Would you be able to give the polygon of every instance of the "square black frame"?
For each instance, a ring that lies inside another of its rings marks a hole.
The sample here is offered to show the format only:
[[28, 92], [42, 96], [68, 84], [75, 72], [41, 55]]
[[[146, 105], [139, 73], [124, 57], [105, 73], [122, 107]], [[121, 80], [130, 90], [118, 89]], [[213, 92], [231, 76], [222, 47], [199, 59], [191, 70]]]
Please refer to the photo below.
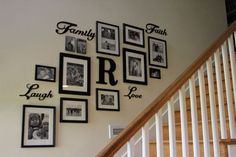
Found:
[[[138, 51], [130, 49], [124, 48], [123, 49], [123, 81], [127, 83], [131, 83], [138, 84], [147, 85], [147, 70], [146, 53], [144, 52]], [[140, 72], [137, 72], [138, 71]], [[137, 76], [138, 75], [140, 76]]]
[[123, 39], [124, 43], [136, 46], [143, 47], [144, 49], [145, 45], [145, 38], [144, 29], [134, 26], [127, 24], [124, 23], [123, 26]]
[[[119, 90], [108, 89], [96, 88], [96, 110], [113, 111], [120, 111], [120, 101]], [[100, 95], [102, 97], [102, 91], [105, 94], [109, 94], [110, 92], [110, 95], [103, 95], [104, 98], [103, 100], [106, 101], [106, 102], [101, 103], [102, 99], [101, 97], [100, 99]], [[114, 97], [113, 101], [115, 102], [109, 101], [113, 99], [112, 98], [112, 96], [111, 98], [112, 92]], [[104, 100], [105, 98], [105, 97], [109, 97], [106, 99], [110, 99], [107, 101], [108, 100]]]
[[59, 82], [59, 93], [71, 94], [90, 95], [90, 89], [91, 79], [90, 72], [91, 62], [89, 57], [83, 56], [74, 55], [70, 54], [60, 53], [60, 57]]
[[[65, 98], [63, 97], [61, 98], [60, 99], [60, 122], [75, 123], [88, 123], [88, 100], [86, 99], [68, 98]], [[65, 108], [68, 109], [64, 106], [66, 105], [72, 107], [70, 108], [66, 111], [65, 112]], [[69, 102], [73, 102], [73, 104], [67, 103], [68, 104], [64, 104], [67, 102], [65, 101]], [[65, 116], [64, 118], [65, 114], [67, 114], [66, 117]], [[76, 103], [77, 101], [77, 105]], [[80, 110], [79, 108], [80, 106]], [[69, 114], [71, 115], [68, 115]]]
[[[119, 30], [119, 26], [103, 22], [99, 21], [96, 21], [96, 49], [97, 53], [105, 54], [107, 55], [120, 56], [120, 39]], [[104, 30], [101, 29], [103, 28]], [[102, 37], [103, 36], [105, 37]]]
[[150, 78], [161, 79], [161, 73], [160, 69], [153, 68], [149, 68], [149, 72]]
[[43, 65], [40, 65], [36, 64], [35, 67], [35, 80], [44, 81], [51, 82], [55, 82], [56, 80], [56, 67], [47, 66]]
[[[29, 105], [28, 105], [23, 105], [22, 127], [22, 132], [21, 147], [55, 147], [56, 127], [56, 107], [52, 106]], [[42, 136], [39, 138], [45, 138], [45, 124], [49, 126], [48, 130], [46, 130], [48, 134], [47, 134], [50, 140], [47, 141], [44, 139], [41, 142], [37, 143], [39, 139], [38, 138], [39, 134], [40, 135]], [[33, 124], [29, 124], [31, 123], [29, 122], [33, 117], [34, 119], [34, 120]], [[28, 133], [26, 133], [26, 129], [28, 125]], [[43, 113], [39, 110], [46, 110]], [[51, 114], [53, 115], [49, 116], [46, 114], [45, 113]], [[36, 113], [37, 109], [38, 109], [40, 113]], [[28, 116], [28, 120], [26, 123], [27, 117], [25, 116]], [[33, 112], [29, 112], [30, 108], [32, 111]], [[34, 136], [38, 137], [35, 139], [33, 139], [35, 137]], [[33, 133], [36, 131], [37, 131], [37, 133]], [[33, 141], [31, 141], [31, 137], [32, 138]], [[44, 118], [47, 117], [48, 119]], [[38, 122], [39, 124], [36, 123]], [[43, 135], [41, 134], [44, 133]], [[43, 126], [44, 124], [44, 128]], [[29, 139], [30, 137], [30, 141]]]

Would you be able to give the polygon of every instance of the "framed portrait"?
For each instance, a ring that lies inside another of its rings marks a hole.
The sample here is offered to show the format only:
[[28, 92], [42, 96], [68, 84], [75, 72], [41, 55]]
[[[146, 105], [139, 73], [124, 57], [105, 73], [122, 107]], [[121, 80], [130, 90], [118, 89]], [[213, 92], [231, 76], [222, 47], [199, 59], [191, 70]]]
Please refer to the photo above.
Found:
[[96, 35], [97, 41], [96, 45], [97, 53], [109, 54], [110, 55], [120, 56], [120, 52], [119, 33], [119, 26], [114, 25], [98, 21], [96, 23], [96, 27], [97, 37]]
[[27, 105], [23, 105], [23, 113], [22, 138], [21, 147], [54, 147], [55, 145], [55, 121], [56, 107], [48, 106]]
[[150, 78], [161, 79], [161, 73], [160, 69], [150, 68], [149, 70]]
[[125, 126], [123, 125], [114, 125], [110, 124], [108, 127], [109, 133], [109, 139], [111, 139], [115, 137], [121, 133], [125, 128]]
[[55, 82], [56, 74], [56, 69], [55, 67], [40, 65], [35, 65], [35, 80], [46, 81], [51, 82]]
[[80, 123], [87, 123], [88, 121], [88, 100], [86, 99], [67, 98], [66, 98], [61, 98], [60, 101], [60, 122]]
[[120, 106], [119, 95], [119, 91], [117, 90], [105, 89], [97, 88], [96, 91], [96, 109], [99, 110], [116, 111], [120, 111]]
[[147, 72], [146, 57], [146, 53], [139, 51], [123, 48], [123, 78], [124, 82], [131, 83], [147, 85]]
[[59, 79], [59, 93], [71, 94], [90, 95], [90, 59], [89, 57], [74, 55], [70, 54], [60, 53], [60, 60]]
[[123, 24], [123, 37], [124, 43], [125, 43], [141, 47], [145, 47], [145, 46], [144, 29], [134, 26], [126, 24]]
[[86, 54], [87, 48], [87, 41], [82, 39], [79, 39], [78, 37], [77, 41], [77, 45], [76, 43], [77, 47], [76, 45], [77, 49], [76, 48], [77, 52], [77, 53], [82, 54]]
[[148, 37], [148, 43], [149, 47], [148, 45], [149, 55], [149, 64], [153, 66], [161, 67], [166, 68], [168, 67], [167, 62], [167, 48], [166, 41], [164, 40], [151, 37]]
[[69, 36], [65, 36], [65, 49], [66, 51], [75, 52], [76, 46], [76, 38], [74, 37]]

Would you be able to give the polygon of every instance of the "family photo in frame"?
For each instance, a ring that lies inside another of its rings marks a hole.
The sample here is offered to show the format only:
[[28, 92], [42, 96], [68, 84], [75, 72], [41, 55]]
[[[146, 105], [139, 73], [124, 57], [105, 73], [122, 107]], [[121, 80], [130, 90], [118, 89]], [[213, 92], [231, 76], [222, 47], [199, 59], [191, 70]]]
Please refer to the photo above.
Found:
[[87, 48], [87, 41], [83, 39], [73, 37], [69, 36], [65, 36], [65, 50], [68, 51], [72, 52], [76, 52], [80, 54], [86, 54]]
[[35, 80], [46, 81], [51, 82], [55, 82], [56, 74], [56, 68], [54, 67], [42, 65], [35, 65]]

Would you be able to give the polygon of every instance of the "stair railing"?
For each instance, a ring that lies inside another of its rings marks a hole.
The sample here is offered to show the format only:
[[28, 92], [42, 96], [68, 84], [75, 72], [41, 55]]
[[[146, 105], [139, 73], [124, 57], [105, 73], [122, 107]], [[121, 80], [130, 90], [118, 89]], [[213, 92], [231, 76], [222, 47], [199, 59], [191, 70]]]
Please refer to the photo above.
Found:
[[[150, 131], [149, 126], [155, 124], [156, 135], [155, 143], [156, 151], [154, 152], [157, 157], [164, 157], [167, 152], [170, 157], [176, 157], [177, 153], [183, 157], [188, 157], [191, 149], [194, 157], [200, 157], [201, 153], [206, 157], [218, 157], [222, 156], [222, 152], [220, 146], [221, 139], [236, 139], [234, 112], [236, 108], [236, 75], [235, 52], [235, 38], [234, 34], [236, 30], [236, 23], [234, 23], [191, 65], [162, 93], [134, 120], [96, 156], [99, 157], [125, 156], [130, 157], [137, 157], [139, 156], [146, 157], [150, 156]], [[166, 146], [163, 137], [163, 119], [162, 110], [165, 105], [167, 105], [168, 123], [168, 149], [164, 149]], [[177, 103], [179, 107], [181, 134], [181, 138], [176, 137], [176, 123], [175, 110], [176, 103], [172, 101], [176, 95], [178, 99]], [[141, 148], [139, 155], [137, 153], [138, 147], [134, 144], [135, 139], [141, 139], [141, 144], [139, 144]], [[177, 147], [177, 143], [181, 143], [182, 152]], [[191, 113], [188, 119], [187, 112], [189, 109]], [[186, 106], [186, 102], [189, 97], [189, 106]], [[189, 121], [191, 124], [191, 130], [188, 129]], [[197, 102], [197, 93], [199, 93], [199, 102]], [[203, 148], [200, 149], [200, 143], [203, 143]], [[200, 130], [198, 123], [202, 123]], [[198, 108], [200, 108], [200, 116], [198, 113]], [[189, 90], [186, 91], [186, 85]], [[209, 125], [209, 121], [211, 121], [211, 125]], [[201, 149], [205, 150], [201, 152]], [[189, 144], [191, 141], [192, 145]]]

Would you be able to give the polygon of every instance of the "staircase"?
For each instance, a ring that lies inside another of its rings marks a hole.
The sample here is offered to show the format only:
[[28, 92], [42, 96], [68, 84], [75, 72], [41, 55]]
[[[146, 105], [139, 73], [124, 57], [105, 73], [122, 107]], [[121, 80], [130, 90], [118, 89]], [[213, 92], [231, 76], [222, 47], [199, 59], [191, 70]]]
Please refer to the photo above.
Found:
[[99, 157], [140, 157], [174, 157], [178, 156], [185, 157], [228, 157], [227, 144], [236, 144], [236, 125], [235, 121], [236, 97], [236, 85], [235, 42], [235, 38], [234, 34], [236, 30], [236, 23], [233, 23], [202, 55], [159, 96], [115, 139], [96, 156]]

